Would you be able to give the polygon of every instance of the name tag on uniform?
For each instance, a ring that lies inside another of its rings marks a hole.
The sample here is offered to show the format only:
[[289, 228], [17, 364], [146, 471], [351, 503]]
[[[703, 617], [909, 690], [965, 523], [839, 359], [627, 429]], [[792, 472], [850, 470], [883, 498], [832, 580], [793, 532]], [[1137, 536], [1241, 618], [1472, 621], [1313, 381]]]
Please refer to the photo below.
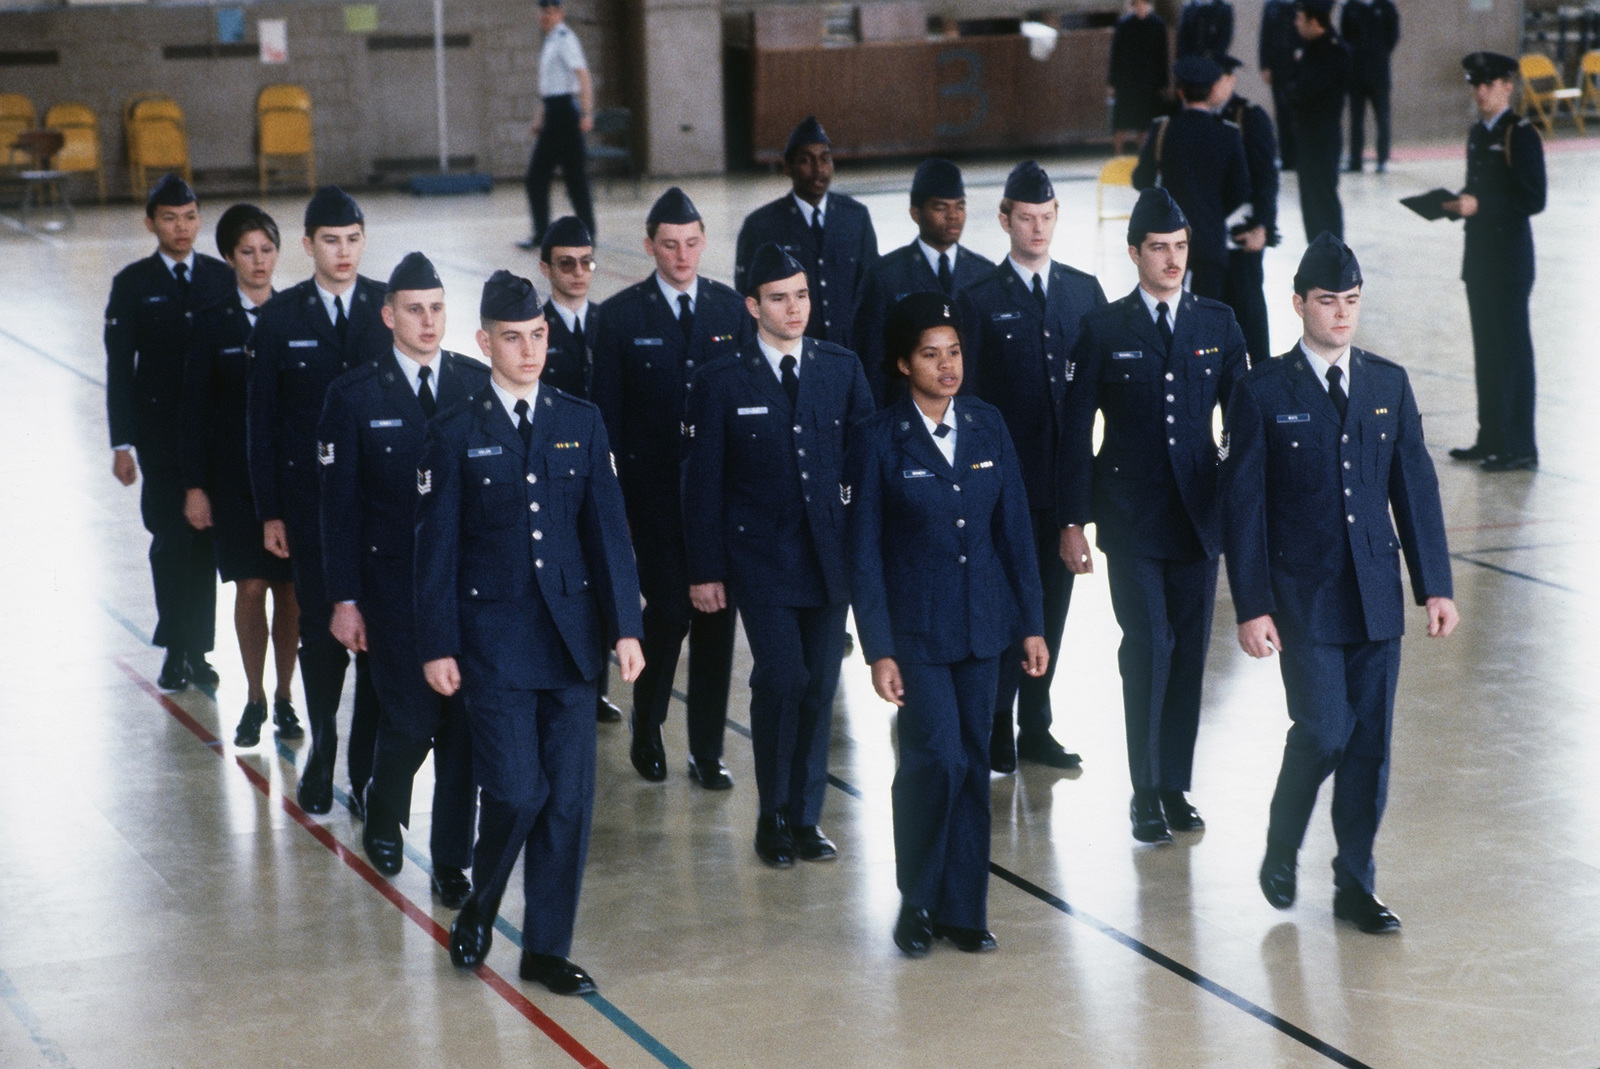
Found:
[[1309, 422], [1311, 417], [1309, 413], [1302, 413], [1300, 414], [1280, 414], [1276, 416], [1277, 423], [1302, 423]]
[[664, 346], [664, 339], [657, 337], [653, 338], [637, 337], [633, 339], [633, 344], [637, 346]]
[[247, 352], [247, 348], [243, 346], [222, 348], [219, 352], [223, 355], [228, 355], [241, 354]]
[[1142, 359], [1144, 355], [1142, 351], [1121, 351], [1112, 353], [1112, 360]]
[[741, 416], [760, 415], [768, 414], [769, 410], [767, 406], [759, 406], [757, 407], [743, 407], [737, 409], [737, 415]]
[[385, 420], [370, 420], [369, 427], [374, 429], [403, 427], [403, 420], [397, 419], [389, 419]]
[[971, 464], [972, 469], [976, 470], [994, 468], [994, 461], [990, 460], [984, 460]]
[[475, 448], [469, 448], [467, 452], [468, 458], [476, 458], [488, 456], [501, 455], [503, 451], [501, 446], [494, 446]]
[[288, 341], [288, 347], [292, 349], [297, 348], [314, 348], [318, 346], [318, 341], [315, 339], [297, 339]]
[[1019, 320], [1023, 318], [1022, 313], [1013, 311], [1014, 312], [1003, 312], [993, 313], [991, 317], [993, 321], [997, 322], [1015, 320]]
[[144, 303], [153, 303], [164, 302], [168, 300], [168, 297], [164, 295], [152, 295], [144, 298]]
[[907, 479], [932, 477], [932, 472], [924, 469], [912, 469], [903, 471], [903, 478]]

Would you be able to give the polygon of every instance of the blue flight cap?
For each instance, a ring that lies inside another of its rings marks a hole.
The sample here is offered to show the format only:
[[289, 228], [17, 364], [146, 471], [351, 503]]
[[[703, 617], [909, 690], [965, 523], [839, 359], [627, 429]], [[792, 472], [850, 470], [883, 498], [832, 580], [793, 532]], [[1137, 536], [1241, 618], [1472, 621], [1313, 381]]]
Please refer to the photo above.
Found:
[[1173, 66], [1174, 79], [1181, 84], [1192, 86], [1212, 86], [1222, 77], [1223, 71], [1216, 61], [1205, 55], [1186, 55], [1177, 59]]
[[1187, 218], [1165, 188], [1151, 187], [1141, 192], [1130, 216], [1127, 231], [1127, 244], [1138, 247], [1149, 234], [1166, 234], [1185, 230], [1189, 225]]
[[484, 284], [480, 304], [480, 319], [519, 324], [539, 318], [543, 315], [542, 303], [532, 281], [502, 269], [496, 271]]
[[359, 206], [351, 196], [336, 185], [326, 185], [317, 189], [306, 207], [303, 224], [308, 230], [323, 227], [344, 227], [354, 225], [364, 225], [364, 216]]
[[647, 216], [647, 225], [652, 227], [663, 223], [671, 225], [684, 225], [704, 221], [689, 196], [680, 188], [673, 185], [654, 202]]
[[443, 284], [432, 263], [424, 254], [418, 251], [407, 253], [396, 266], [388, 279], [387, 292], [392, 293], [404, 290], [424, 290], [443, 289]]
[[1003, 192], [1003, 199], [1030, 204], [1046, 204], [1057, 198], [1048, 174], [1036, 161], [1026, 160], [1016, 165], [1008, 175]]
[[179, 176], [169, 173], [164, 175], [149, 192], [146, 204], [147, 217], [153, 217], [156, 207], [178, 207], [197, 202], [197, 197], [191, 186]]
[[584, 223], [573, 216], [564, 216], [551, 223], [545, 233], [541, 246], [541, 261], [550, 262], [551, 250], [556, 247], [565, 247], [580, 248], [593, 246], [593, 239]]
[[805, 267], [776, 243], [766, 242], [756, 249], [746, 279], [744, 294], [748, 297], [756, 296], [761, 285], [805, 274]]
[[784, 157], [787, 161], [800, 147], [811, 144], [820, 144], [831, 148], [831, 141], [815, 116], [808, 116], [794, 128], [784, 148]]
[[920, 209], [929, 199], [960, 200], [966, 197], [961, 171], [954, 163], [944, 159], [934, 158], [922, 161], [915, 171], [911, 186], [910, 197], [911, 205]]
[[1215, 61], [1223, 74], [1229, 74], [1244, 65], [1244, 61], [1236, 57], [1229, 54], [1224, 54], [1215, 57]]
[[1322, 289], [1339, 294], [1362, 285], [1363, 280], [1358, 261], [1350, 247], [1327, 231], [1323, 231], [1310, 245], [1303, 256], [1294, 277], [1294, 291], [1303, 295], [1313, 289]]

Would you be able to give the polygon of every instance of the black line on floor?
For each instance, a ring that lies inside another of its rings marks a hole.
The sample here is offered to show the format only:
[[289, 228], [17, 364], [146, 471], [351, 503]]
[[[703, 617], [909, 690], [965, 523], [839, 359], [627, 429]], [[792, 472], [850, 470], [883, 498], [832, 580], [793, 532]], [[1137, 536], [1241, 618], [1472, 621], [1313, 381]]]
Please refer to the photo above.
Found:
[[1464, 553], [1452, 553], [1451, 558], [1488, 570], [1508, 576], [1522, 579], [1529, 582], [1574, 594], [1582, 594], [1580, 590], [1522, 572], [1507, 568], [1488, 562], [1477, 560]]
[[106, 385], [105, 381], [91, 375], [0, 327], [0, 336], [33, 354], [77, 376], [90, 384], [103, 389]]

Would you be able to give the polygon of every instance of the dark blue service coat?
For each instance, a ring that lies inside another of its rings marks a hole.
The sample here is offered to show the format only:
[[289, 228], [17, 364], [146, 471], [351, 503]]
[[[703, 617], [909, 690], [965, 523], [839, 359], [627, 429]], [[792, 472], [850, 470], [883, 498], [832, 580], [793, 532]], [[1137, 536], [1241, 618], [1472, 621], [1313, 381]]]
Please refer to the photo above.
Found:
[[1202, 262], [1219, 271], [1226, 258], [1228, 246], [1227, 217], [1248, 200], [1252, 193], [1250, 165], [1239, 128], [1206, 108], [1184, 107], [1175, 117], [1157, 119], [1144, 143], [1132, 180], [1135, 188], [1142, 190], [1159, 184], [1168, 190], [1188, 220], [1192, 231], [1189, 252], [1191, 268], [1200, 276]]
[[1216, 59], [1228, 53], [1231, 46], [1234, 30], [1234, 9], [1229, 0], [1188, 0], [1180, 11], [1176, 43], [1176, 56], [1203, 55]]
[[792, 192], [755, 210], [744, 220], [736, 244], [735, 289], [745, 291], [745, 278], [757, 248], [767, 242], [775, 242], [805, 267], [810, 290], [811, 316], [806, 332], [808, 337], [822, 339], [847, 347], [852, 343], [859, 298], [867, 272], [878, 258], [877, 238], [867, 208], [849, 196], [830, 192], [825, 198], [823, 247], [819, 249]]
[[[942, 292], [937, 275], [915, 239], [909, 244], [884, 254], [867, 272], [855, 323], [853, 348], [860, 358], [876, 403], [882, 408], [895, 400], [904, 390], [898, 379], [890, 381], [883, 371], [884, 326], [888, 310], [904, 297], [917, 292]], [[958, 244], [953, 250], [951, 266], [952, 281], [951, 298], [992, 271], [995, 265], [990, 261]]]
[[593, 345], [599, 326], [598, 306], [593, 302], [588, 303], [583, 324], [584, 337], [581, 346], [573, 331], [569, 330], [552, 300], [546, 300], [543, 310], [548, 326], [547, 331], [548, 344], [545, 367], [541, 374], [541, 383], [552, 386], [576, 397], [588, 398], [593, 371]]

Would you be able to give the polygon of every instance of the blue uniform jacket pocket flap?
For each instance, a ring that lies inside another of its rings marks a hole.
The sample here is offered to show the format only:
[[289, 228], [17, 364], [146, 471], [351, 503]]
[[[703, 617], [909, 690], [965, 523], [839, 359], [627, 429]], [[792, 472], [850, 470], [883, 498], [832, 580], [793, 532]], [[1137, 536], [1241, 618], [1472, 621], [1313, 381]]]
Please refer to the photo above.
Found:
[[659, 337], [649, 338], [651, 337], [634, 337], [633, 344], [637, 346], [664, 346], [664, 340]]
[[737, 409], [737, 415], [741, 416], [760, 415], [768, 414], [769, 410], [767, 406], [758, 406], [756, 407], [743, 407]]
[[315, 339], [295, 339], [288, 342], [288, 347], [292, 349], [295, 348], [316, 348], [319, 342]]
[[1015, 320], [1019, 320], [1023, 318], [1020, 312], [1010, 311], [1012, 312], [1001, 312], [993, 313], [991, 317], [993, 321], [997, 322]]
[[1279, 423], [1302, 423], [1309, 422], [1311, 417], [1309, 413], [1302, 413], [1298, 414], [1278, 414], [1275, 419]]
[[400, 419], [374, 419], [369, 422], [369, 427], [375, 429], [404, 427], [404, 421]]
[[903, 471], [903, 478], [907, 479], [932, 477], [933, 473], [925, 469], [912, 469]]
[[1142, 359], [1144, 355], [1142, 351], [1123, 351], [1113, 352], [1112, 359], [1117, 360]]
[[468, 458], [475, 458], [489, 456], [501, 455], [503, 450], [500, 445], [477, 448], [469, 448], [467, 452]]

